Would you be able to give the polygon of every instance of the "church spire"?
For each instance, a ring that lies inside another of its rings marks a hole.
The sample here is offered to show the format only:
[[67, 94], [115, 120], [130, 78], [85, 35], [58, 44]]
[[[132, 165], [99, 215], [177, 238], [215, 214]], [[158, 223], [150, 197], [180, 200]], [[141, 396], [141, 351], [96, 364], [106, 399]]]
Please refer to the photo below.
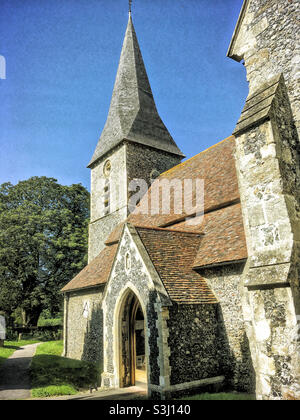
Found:
[[129, 0], [129, 18], [114, 87], [108, 116], [105, 125], [93, 156], [88, 166], [90, 167], [103, 156], [123, 141], [128, 141], [138, 143], [176, 155], [184, 157], [169, 133], [158, 114], [148, 78], [132, 21], [131, 12], [131, 3]]

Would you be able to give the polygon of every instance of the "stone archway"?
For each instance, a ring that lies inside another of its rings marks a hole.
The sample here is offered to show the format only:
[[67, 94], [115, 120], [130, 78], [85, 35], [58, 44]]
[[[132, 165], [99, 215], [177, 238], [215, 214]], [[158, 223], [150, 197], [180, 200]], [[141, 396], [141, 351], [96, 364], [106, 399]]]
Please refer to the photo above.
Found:
[[119, 324], [118, 345], [119, 355], [118, 359], [119, 369], [119, 387], [125, 387], [134, 385], [138, 382], [147, 383], [147, 370], [146, 353], [145, 330], [145, 316], [141, 304], [139, 300], [133, 291], [128, 290], [123, 299], [119, 314]]

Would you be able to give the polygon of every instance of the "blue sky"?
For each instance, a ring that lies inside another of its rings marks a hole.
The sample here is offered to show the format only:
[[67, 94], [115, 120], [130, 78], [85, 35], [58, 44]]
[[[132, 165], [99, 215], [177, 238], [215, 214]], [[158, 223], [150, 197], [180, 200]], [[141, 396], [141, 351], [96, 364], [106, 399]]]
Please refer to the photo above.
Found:
[[[0, 110], [0, 184], [9, 181], [14, 184], [31, 176], [43, 176], [53, 177], [63, 184], [81, 183], [89, 189], [90, 183], [90, 170], [85, 167], [90, 160], [106, 120], [128, 17], [128, 0], [1, 0], [0, 27], [0, 54], [6, 59], [6, 80], [0, 80], [1, 105]], [[242, 110], [248, 90], [244, 66], [228, 58], [226, 54], [243, 0], [133, 0], [132, 13], [134, 24], [157, 107], [160, 115], [175, 141], [188, 158], [207, 148], [231, 134]]]

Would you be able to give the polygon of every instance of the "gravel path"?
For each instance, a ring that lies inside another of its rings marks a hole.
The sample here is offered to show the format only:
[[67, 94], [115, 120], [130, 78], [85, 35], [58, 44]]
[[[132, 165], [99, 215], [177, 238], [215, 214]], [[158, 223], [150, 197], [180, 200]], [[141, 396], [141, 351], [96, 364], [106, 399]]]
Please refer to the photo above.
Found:
[[0, 369], [0, 400], [13, 400], [30, 398], [30, 385], [29, 368], [33, 355], [35, 354], [36, 348], [40, 343], [37, 343], [24, 346], [14, 352], [3, 364]]

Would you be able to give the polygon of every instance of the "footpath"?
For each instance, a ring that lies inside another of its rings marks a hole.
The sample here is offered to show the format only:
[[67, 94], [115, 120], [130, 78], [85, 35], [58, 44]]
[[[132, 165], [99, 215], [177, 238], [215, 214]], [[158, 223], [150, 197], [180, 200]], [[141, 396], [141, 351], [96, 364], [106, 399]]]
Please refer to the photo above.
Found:
[[0, 369], [0, 400], [86, 400], [127, 400], [146, 399], [146, 384], [139, 382], [134, 386], [128, 388], [124, 388], [108, 390], [101, 390], [90, 392], [79, 393], [72, 396], [65, 396], [42, 398], [31, 398], [31, 387], [29, 371], [31, 361], [36, 351], [37, 346], [41, 343], [37, 343], [24, 346], [14, 352], [2, 365]]
[[35, 353], [37, 346], [41, 343], [35, 343], [24, 346], [17, 350], [1, 365], [0, 372], [0, 400], [17, 400], [30, 398], [30, 392], [31, 386], [30, 382], [29, 369], [32, 358]]

